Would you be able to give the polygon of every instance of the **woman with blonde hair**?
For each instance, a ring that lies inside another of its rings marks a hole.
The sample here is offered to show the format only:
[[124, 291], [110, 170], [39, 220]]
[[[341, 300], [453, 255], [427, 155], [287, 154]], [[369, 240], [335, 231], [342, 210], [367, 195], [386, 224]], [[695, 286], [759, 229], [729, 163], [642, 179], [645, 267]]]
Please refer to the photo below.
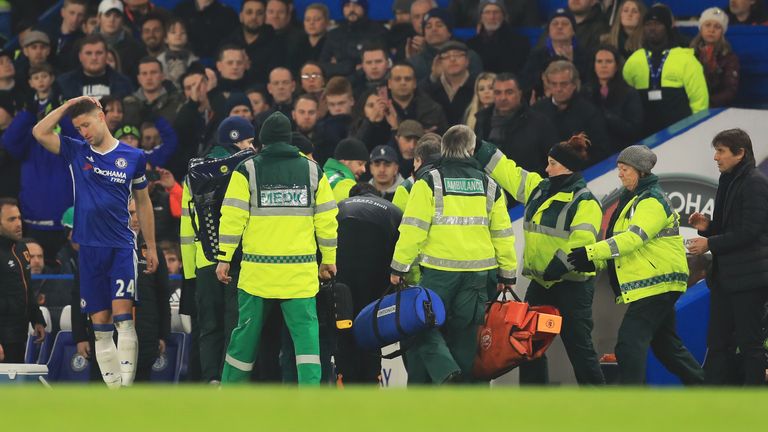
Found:
[[725, 38], [725, 34], [728, 28], [729, 18], [724, 11], [716, 7], [712, 7], [702, 12], [699, 21], [699, 33], [690, 43], [698, 60], [702, 64], [709, 93], [709, 107], [720, 107], [729, 106], [737, 96], [739, 84], [740, 63], [730, 44]]
[[496, 73], [484, 72], [478, 75], [475, 82], [474, 91], [474, 95], [464, 114], [462, 123], [475, 130], [476, 120], [475, 116], [477, 112], [488, 107], [494, 103], [493, 87], [496, 77]]
[[642, 21], [647, 9], [642, 0], [624, 0], [618, 8], [619, 14], [618, 19], [614, 20], [609, 32], [601, 36], [601, 43], [610, 45], [616, 47], [625, 59], [629, 57], [634, 51], [642, 47], [642, 40], [643, 36]]

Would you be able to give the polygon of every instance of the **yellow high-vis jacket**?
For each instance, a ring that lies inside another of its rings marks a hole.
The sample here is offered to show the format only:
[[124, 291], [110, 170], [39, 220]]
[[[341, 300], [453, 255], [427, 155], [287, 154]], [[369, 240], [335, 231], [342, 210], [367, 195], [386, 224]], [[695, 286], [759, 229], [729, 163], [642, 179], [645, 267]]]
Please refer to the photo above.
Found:
[[232, 176], [222, 205], [218, 246], [223, 254], [221, 261], [228, 262], [242, 239], [243, 256], [238, 287], [254, 296], [285, 299], [314, 297], [319, 288], [316, 252], [319, 246], [323, 264], [335, 264], [336, 256], [338, 222], [336, 218], [338, 211], [330, 185], [319, 166], [299, 153], [297, 148], [286, 143], [274, 143], [264, 147], [259, 155], [244, 162]]
[[516, 256], [514, 248], [514, 235], [506, 205], [506, 199], [497, 184], [480, 170], [476, 161], [472, 159], [443, 159], [438, 168], [429, 171], [415, 182], [399, 229], [400, 233], [391, 266], [395, 273], [406, 274], [414, 263], [429, 268], [446, 271], [481, 271], [497, 268], [500, 279], [511, 283], [516, 277]]
[[589, 190], [586, 183], [579, 173], [560, 180], [555, 186], [550, 179], [543, 179], [538, 173], [525, 171], [490, 143], [483, 142], [475, 156], [487, 173], [517, 201], [525, 205], [524, 220], [524, 230], [525, 242], [522, 275], [548, 288], [560, 281], [584, 282], [594, 277], [596, 272], [577, 272], [567, 260], [567, 255], [575, 248], [595, 243], [600, 229], [603, 213], [598, 201]]
[[686, 292], [689, 272], [683, 239], [679, 232], [679, 216], [658, 184], [658, 177], [651, 175], [641, 178], [635, 192], [625, 191], [622, 195], [615, 213], [610, 222], [606, 235], [607, 239], [586, 247], [588, 259], [596, 262], [612, 260], [613, 264], [608, 270], [615, 271], [615, 277], [612, 281], [617, 303], [629, 303], [651, 296], [673, 291]]

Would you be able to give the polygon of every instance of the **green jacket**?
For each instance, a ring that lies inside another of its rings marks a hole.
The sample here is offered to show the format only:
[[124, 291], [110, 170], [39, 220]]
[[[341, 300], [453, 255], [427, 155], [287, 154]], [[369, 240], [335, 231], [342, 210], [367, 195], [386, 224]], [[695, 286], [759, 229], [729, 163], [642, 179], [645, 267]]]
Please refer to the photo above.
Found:
[[323, 170], [333, 190], [333, 193], [336, 200], [338, 202], [349, 197], [349, 193], [351, 189], [357, 183], [356, 178], [350, 169], [336, 159], [329, 158], [324, 165]]
[[617, 296], [616, 303], [629, 303], [648, 297], [672, 291], [684, 292], [687, 287], [687, 281], [689, 273], [683, 239], [679, 232], [679, 216], [658, 184], [658, 177], [654, 175], [641, 178], [635, 191], [624, 190], [616, 210], [610, 221], [605, 240], [586, 247], [588, 258], [593, 261], [602, 262], [608, 261], [612, 285]]

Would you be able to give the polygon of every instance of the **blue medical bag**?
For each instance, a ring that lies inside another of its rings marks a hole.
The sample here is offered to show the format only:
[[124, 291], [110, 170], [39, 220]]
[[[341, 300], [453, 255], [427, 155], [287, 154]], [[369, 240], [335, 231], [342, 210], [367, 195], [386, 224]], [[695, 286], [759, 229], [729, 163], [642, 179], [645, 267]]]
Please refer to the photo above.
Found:
[[377, 349], [406, 339], [428, 329], [438, 327], [444, 324], [446, 316], [445, 308], [442, 299], [433, 291], [419, 286], [401, 287], [390, 286], [382, 297], [366, 306], [357, 316], [352, 327], [356, 342], [363, 349]]

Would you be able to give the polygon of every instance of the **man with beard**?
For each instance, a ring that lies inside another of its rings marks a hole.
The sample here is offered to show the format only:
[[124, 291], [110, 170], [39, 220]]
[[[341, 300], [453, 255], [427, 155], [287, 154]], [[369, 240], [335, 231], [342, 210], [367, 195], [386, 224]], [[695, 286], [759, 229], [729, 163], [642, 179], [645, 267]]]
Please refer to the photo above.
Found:
[[313, 141], [316, 133], [315, 128], [318, 118], [318, 102], [316, 98], [309, 94], [301, 94], [296, 100], [291, 115], [294, 125], [294, 129]]
[[284, 64], [285, 60], [284, 52], [273, 27], [265, 23], [265, 16], [266, 4], [264, 0], [244, 0], [239, 15], [241, 26], [230, 35], [228, 42], [244, 47], [250, 61], [250, 66], [247, 75], [249, 82], [267, 83], [269, 72], [276, 67]]
[[140, 33], [141, 39], [145, 46], [148, 54], [153, 57], [156, 57], [166, 50], [164, 42], [166, 34], [165, 27], [165, 20], [160, 15], [154, 14], [147, 17], [142, 24]]
[[344, 0], [343, 5], [343, 13], [345, 20], [335, 29], [328, 33], [327, 39], [320, 57], [324, 69], [328, 76], [345, 75], [351, 75], [355, 70], [361, 59], [361, 47], [365, 41], [384, 39], [387, 30], [380, 24], [369, 20], [366, 15], [368, 4], [367, 0]]

